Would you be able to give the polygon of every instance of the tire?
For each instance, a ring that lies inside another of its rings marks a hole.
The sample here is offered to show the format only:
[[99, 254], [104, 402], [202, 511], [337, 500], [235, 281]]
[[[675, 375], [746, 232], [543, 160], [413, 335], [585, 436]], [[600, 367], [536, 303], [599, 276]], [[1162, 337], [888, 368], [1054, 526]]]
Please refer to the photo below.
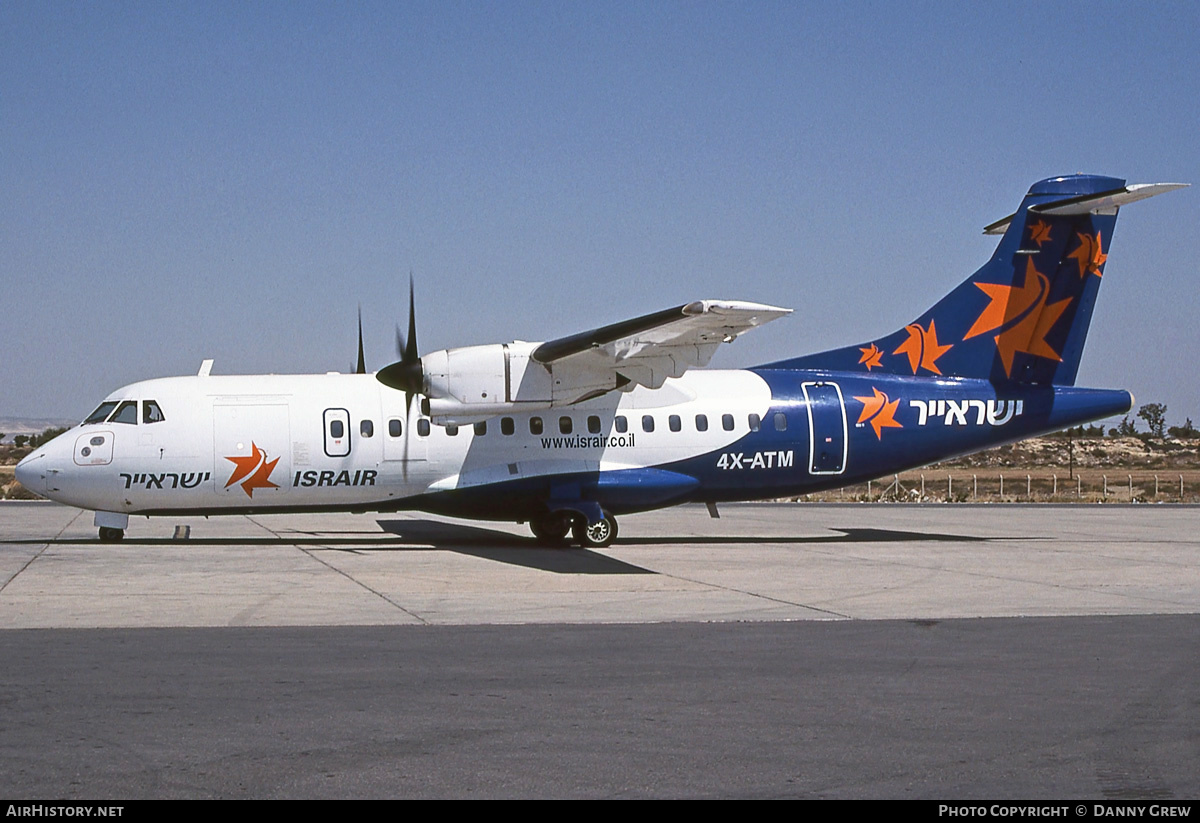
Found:
[[123, 539], [124, 533], [122, 529], [107, 527], [101, 527], [99, 530], [99, 538], [101, 542], [108, 543], [118, 542]]
[[570, 518], [562, 513], [550, 513], [542, 517], [530, 521], [530, 528], [538, 542], [543, 545], [552, 546], [561, 546], [571, 526]]
[[617, 522], [611, 514], [604, 512], [604, 518], [595, 524], [589, 526], [581, 519], [577, 521], [572, 530], [576, 541], [585, 548], [604, 548], [610, 545], [616, 539], [618, 531]]

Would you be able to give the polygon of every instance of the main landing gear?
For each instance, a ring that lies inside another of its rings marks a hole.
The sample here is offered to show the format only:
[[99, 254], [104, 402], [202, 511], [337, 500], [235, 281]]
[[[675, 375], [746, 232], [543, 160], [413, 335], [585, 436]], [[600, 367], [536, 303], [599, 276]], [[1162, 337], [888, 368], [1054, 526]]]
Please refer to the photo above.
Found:
[[536, 539], [543, 545], [552, 546], [562, 545], [572, 525], [571, 516], [564, 512], [552, 512], [530, 521], [530, 527]]
[[616, 538], [618, 531], [617, 521], [610, 513], [604, 512], [603, 519], [589, 526], [583, 518], [576, 519], [572, 529], [573, 538], [584, 548], [601, 548], [609, 546]]
[[118, 542], [124, 538], [124, 530], [110, 527], [101, 527], [99, 530], [99, 538], [101, 542], [108, 543]]
[[569, 531], [573, 542], [585, 548], [601, 548], [609, 546], [617, 538], [618, 528], [616, 519], [609, 512], [604, 512], [601, 520], [590, 526], [582, 516], [560, 511], [548, 514], [530, 521], [530, 527], [539, 543], [549, 546], [562, 546]]

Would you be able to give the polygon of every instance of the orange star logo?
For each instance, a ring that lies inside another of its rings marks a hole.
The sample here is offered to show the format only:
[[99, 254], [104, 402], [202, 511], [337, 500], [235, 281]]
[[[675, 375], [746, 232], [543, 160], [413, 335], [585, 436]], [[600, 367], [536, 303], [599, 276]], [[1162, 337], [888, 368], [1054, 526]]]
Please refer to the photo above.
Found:
[[930, 319], [928, 330], [915, 323], [906, 326], [905, 329], [910, 335], [892, 354], [907, 354], [914, 375], [920, 367], [938, 375], [942, 374], [935, 361], [952, 348], [952, 344], [939, 345], [936, 332], [935, 321]]
[[1080, 246], [1066, 256], [1076, 259], [1079, 267], [1079, 277], [1084, 278], [1089, 274], [1094, 274], [1098, 277], [1102, 276], [1101, 268], [1107, 258], [1107, 254], [1103, 253], [1101, 233], [1099, 231], [1094, 235], [1083, 233], [1077, 234]]
[[894, 419], [900, 400], [891, 401], [887, 395], [872, 386], [873, 395], [866, 397], [857, 397], [853, 398], [863, 403], [863, 409], [858, 420], [858, 424], [869, 423], [876, 434], [877, 439], [881, 440], [883, 428], [902, 428], [901, 424]]
[[257, 488], [278, 488], [277, 484], [270, 482], [270, 476], [279, 460], [267, 461], [267, 454], [252, 442], [252, 455], [243, 457], [226, 457], [225, 459], [235, 464], [235, 468], [224, 487], [227, 488], [236, 482], [242, 481], [242, 487], [248, 497], [253, 498], [253, 491]]
[[883, 352], [873, 343], [868, 347], [860, 347], [860, 352], [863, 354], [858, 363], [865, 364], [869, 372], [874, 367], [882, 365], [881, 359]]
[[1058, 361], [1062, 358], [1044, 339], [1073, 299], [1067, 298], [1046, 306], [1049, 289], [1049, 280], [1035, 269], [1032, 260], [1027, 260], [1024, 282], [1020, 287], [997, 284], [975, 283], [991, 299], [964, 337], [964, 341], [993, 330], [1000, 329], [994, 338], [1007, 376], [1011, 376], [1013, 357], [1017, 351]]
[[1050, 241], [1050, 224], [1038, 219], [1037, 222], [1030, 224], [1030, 240], [1040, 248], [1044, 243]]

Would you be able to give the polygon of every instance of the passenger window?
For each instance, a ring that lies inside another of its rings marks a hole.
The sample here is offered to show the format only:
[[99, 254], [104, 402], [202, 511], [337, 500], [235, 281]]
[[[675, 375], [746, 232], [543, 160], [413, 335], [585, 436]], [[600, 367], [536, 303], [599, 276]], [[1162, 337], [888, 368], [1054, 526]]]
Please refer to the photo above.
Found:
[[156, 401], [151, 400], [143, 401], [143, 423], [148, 424], [161, 422], [166, 419]]
[[568, 416], [564, 416], [559, 418], [559, 425], [560, 433], [565, 434], [570, 434], [573, 430], [572, 418]]
[[334, 438], [340, 438], [344, 437], [345, 431], [342, 420], [334, 420], [330, 422], [330, 435]]
[[708, 429], [708, 423], [706, 415], [702, 414], [698, 414], [695, 418], [696, 431], [701, 432], [706, 432]]
[[681, 432], [681, 419], [679, 415], [670, 415], [668, 419], [669, 427], [672, 432]]
[[642, 425], [643, 431], [649, 433], [654, 431], [655, 425], [653, 416], [649, 415], [644, 415], [642, 418]]
[[759, 415], [751, 413], [748, 418], [749, 428], [751, 432], [758, 432], [761, 428], [761, 419]]
[[536, 416], [529, 419], [529, 430], [532, 435], [541, 435], [543, 432], [543, 422], [541, 418]]
[[452, 424], [447, 424], [444, 428], [447, 435], [452, 437], [457, 435], [459, 431], [459, 426]]
[[390, 419], [388, 425], [388, 432], [390, 437], [397, 438], [402, 435], [402, 423], [400, 419]]
[[419, 436], [424, 437], [429, 436], [431, 430], [429, 418], [419, 418], [417, 422], [417, 431]]
[[362, 420], [360, 423], [360, 434], [365, 438], [373, 437], [373, 421], [369, 420]]
[[725, 431], [734, 431], [734, 418], [732, 414], [722, 414], [722, 426]]
[[98, 406], [83, 422], [86, 424], [99, 423], [105, 421], [116, 406], [116, 401], [106, 401]]
[[774, 413], [774, 424], [776, 431], [787, 431], [787, 419], [785, 414], [780, 412]]
[[627, 418], [622, 415], [615, 416], [615, 427], [617, 432], [622, 433], [626, 433], [628, 430], [628, 425]]
[[109, 422], [114, 423], [120, 423], [136, 425], [138, 421], [137, 414], [137, 401], [124, 401], [119, 406]]
[[601, 422], [599, 416], [592, 415], [587, 418], [588, 431], [593, 434], [599, 434], [601, 431]]
[[485, 436], [487, 432], [487, 425], [486, 421], [481, 421], [474, 424], [474, 435], [480, 437]]
[[515, 430], [514, 420], [510, 417], [502, 417], [500, 423], [501, 433], [506, 436], [510, 436], [514, 434]]

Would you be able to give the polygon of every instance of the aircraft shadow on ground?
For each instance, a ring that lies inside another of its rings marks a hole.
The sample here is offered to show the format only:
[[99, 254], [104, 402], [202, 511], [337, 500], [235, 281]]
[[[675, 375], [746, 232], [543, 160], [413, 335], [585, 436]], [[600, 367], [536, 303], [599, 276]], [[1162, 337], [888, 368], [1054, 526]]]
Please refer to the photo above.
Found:
[[[218, 538], [127, 538], [119, 544], [99, 544], [94, 538], [0, 541], [7, 544], [80, 545], [101, 548], [134, 545], [185, 549], [190, 545], [215, 546], [268, 546], [293, 545], [304, 549], [344, 551], [359, 554], [395, 551], [452, 551], [459, 554], [559, 574], [658, 574], [652, 571], [596, 551], [570, 547], [552, 548], [538, 545], [533, 538], [475, 525], [419, 520], [377, 520], [383, 533], [373, 531], [335, 532], [306, 531], [286, 532], [270, 537]], [[933, 542], [970, 543], [1015, 540], [1045, 540], [1050, 538], [1021, 536], [974, 536], [873, 528], [839, 528], [832, 534], [800, 536], [775, 535], [711, 536], [665, 536], [619, 538], [618, 546], [688, 545], [713, 546], [746, 544], [823, 545], [912, 542]]]
[[591, 550], [563, 547], [545, 547], [537, 544], [533, 539], [477, 526], [417, 520], [378, 520], [378, 524], [384, 531], [398, 536], [402, 543], [431, 546], [465, 555], [523, 567], [564, 574], [658, 574], [652, 571]]
[[964, 543], [1012, 540], [1041, 540], [1049, 538], [1018, 536], [989, 536], [985, 537], [872, 528], [829, 528], [838, 534], [827, 535], [789, 536], [785, 535], [765, 536], [707, 536], [620, 538], [618, 542], [624, 545], [690, 544], [703, 545], [766, 544], [799, 545], [857, 543], [934, 542], [955, 542]]

